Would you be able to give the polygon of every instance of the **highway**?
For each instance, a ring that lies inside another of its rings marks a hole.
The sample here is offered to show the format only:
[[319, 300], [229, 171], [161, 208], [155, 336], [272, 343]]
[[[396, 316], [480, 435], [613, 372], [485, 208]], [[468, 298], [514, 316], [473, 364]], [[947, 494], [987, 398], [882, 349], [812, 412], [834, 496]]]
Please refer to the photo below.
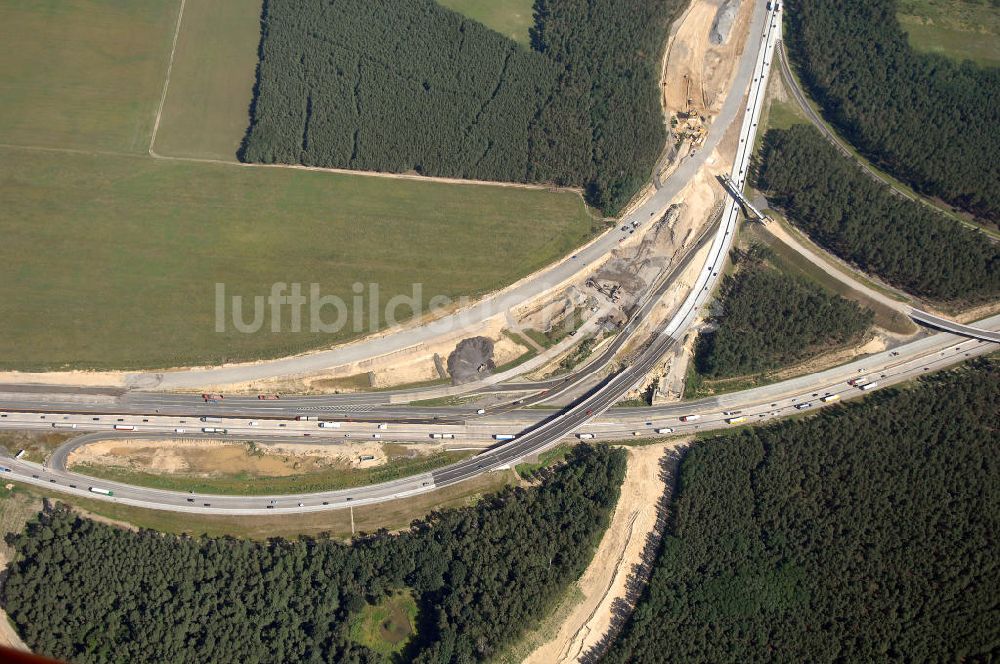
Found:
[[[461, 311], [420, 327], [407, 327], [324, 351], [260, 363], [168, 372], [153, 372], [128, 375], [126, 386], [139, 389], [185, 390], [203, 386], [240, 383], [273, 377], [313, 374], [329, 368], [393, 354], [428, 343], [448, 332], [474, 327], [575, 278], [591, 266], [604, 260], [619, 244], [620, 232], [615, 228], [603, 234], [565, 259]], [[642, 226], [663, 213], [680, 192], [700, 170], [734, 120], [744, 112], [743, 96], [757, 70], [752, 35], [762, 35], [766, 20], [773, 18], [762, 2], [755, 4], [749, 31], [751, 36], [737, 66], [734, 81], [719, 113], [713, 120], [704, 144], [693, 157], [685, 159], [650, 198], [621, 220], [619, 225], [635, 222]]]
[[974, 326], [964, 325], [948, 319], [931, 314], [921, 310], [913, 309], [908, 313], [912, 319], [919, 324], [936, 329], [991, 342], [1000, 342], [1000, 333]]
[[[891, 350], [822, 372], [719, 397], [652, 408], [612, 410], [601, 418], [635, 374], [621, 372], [577, 407], [556, 415], [544, 426], [553, 413], [545, 411], [519, 411], [462, 426], [428, 424], [410, 428], [395, 424], [385, 431], [370, 423], [344, 424], [358, 435], [380, 433], [384, 439], [413, 440], [446, 430], [456, 436], [447, 442], [461, 448], [492, 444], [490, 436], [502, 432], [517, 433], [519, 425], [530, 430], [525, 435], [471, 459], [440, 470], [379, 485], [321, 493], [254, 497], [193, 494], [150, 489], [97, 480], [64, 470], [65, 458], [79, 437], [53, 455], [49, 467], [14, 459], [0, 460], [1, 471], [11, 479], [73, 495], [106, 500], [142, 507], [194, 513], [247, 515], [272, 514], [274, 510], [315, 511], [375, 503], [434, 490], [513, 463], [568, 436], [592, 434], [594, 440], [620, 440], [636, 435], [653, 437], [657, 428], [670, 428], [672, 436], [729, 428], [727, 418], [746, 417], [748, 423], [813, 412], [817, 409], [864, 396], [868, 392], [848, 384], [847, 380], [865, 378], [882, 389], [1000, 349], [998, 344], [939, 332]], [[342, 444], [346, 431], [320, 430], [315, 422], [269, 422], [260, 421], [260, 428], [242, 428], [262, 440], [302, 440], [300, 431], [315, 431], [310, 443]], [[150, 416], [150, 424], [136, 424], [137, 432], [116, 433], [103, 422], [104, 431], [82, 441], [111, 436], [177, 438], [167, 426], [173, 422], [158, 424]], [[52, 429], [52, 415], [5, 412], [0, 428]], [[1000, 315], [978, 323], [983, 329], [1000, 330]], [[87, 415], [59, 416], [59, 422], [80, 422], [81, 430], [86, 424]], [[105, 497], [89, 492], [91, 486], [113, 490], [114, 497]], [[680, 416], [699, 415], [694, 421], [680, 422]], [[835, 395], [837, 401], [823, 402], [823, 398]], [[229, 421], [215, 426], [235, 427]]]
[[[735, 234], [737, 219], [737, 209], [734, 201], [728, 198], [722, 221], [712, 241], [705, 270], [700, 273], [690, 294], [674, 317], [636, 359], [592, 393], [586, 396], [564, 412], [542, 422], [510, 443], [499, 446], [471, 460], [459, 463], [431, 474], [348, 492], [334, 492], [295, 497], [281, 497], [282, 501], [292, 500], [299, 509], [321, 509], [388, 500], [412, 493], [463, 481], [480, 473], [515, 463], [519, 460], [536, 454], [558, 443], [561, 439], [608, 409], [648, 374], [662, 356], [683, 334], [719, 278], [719, 273]], [[742, 187], [745, 181], [752, 147], [763, 102], [775, 44], [780, 32], [780, 21], [775, 10], [767, 10], [757, 49], [751, 48], [753, 32], [744, 54], [754, 54], [751, 82], [740, 132], [740, 142], [733, 165], [732, 180]], [[108, 486], [115, 494], [112, 500], [167, 509], [258, 512], [276, 508], [278, 497], [262, 507], [241, 497], [191, 497], [171, 492], [156, 491], [123, 485]], [[651, 209], [649, 216], [664, 208], [677, 192], [672, 192], [670, 197], [652, 207], [650, 203], [640, 208], [644, 220], [646, 210]], [[39, 472], [28, 472], [32, 480], [42, 479], [52, 485], [63, 486], [56, 477], [43, 478]], [[63, 478], [72, 491], [82, 491], [79, 478], [72, 482]], [[10, 472], [24, 476], [24, 468], [12, 464]], [[673, 188], [665, 186], [658, 191], [658, 196]], [[700, 153], [711, 152], [711, 146], [704, 145]], [[65, 473], [62, 469], [52, 469], [44, 472]], [[629, 334], [621, 334], [622, 343], [629, 338]], [[248, 424], [250, 435], [256, 430]], [[70, 426], [65, 420], [57, 425]], [[244, 433], [234, 428], [232, 433]]]
[[[617, 410], [605, 415], [631, 389], [645, 379], [667, 351], [688, 332], [691, 322], [712, 294], [734, 238], [739, 215], [736, 201], [728, 197], [719, 225], [708, 232], [649, 294], [612, 343], [582, 370], [547, 382], [504, 387], [537, 393], [478, 416], [462, 408], [392, 408], [384, 393], [279, 399], [230, 398], [208, 404], [195, 396], [82, 389], [70, 395], [46, 392], [47, 386], [0, 391], [0, 427], [100, 430], [69, 442], [53, 455], [48, 468], [20, 460], [4, 461], [8, 477], [69, 493], [149, 508], [213, 514], [266, 514], [278, 510], [315, 511], [382, 502], [455, 484], [535, 455], [574, 435], [592, 439], [616, 439], [668, 429], [677, 434], [730, 426], [729, 422], [760, 421], [804, 412], [951, 365], [966, 358], [994, 351], [999, 337], [1000, 316], [967, 327], [915, 310], [913, 319], [949, 331], [918, 340], [894, 350], [813, 375], [718, 398], [655, 408]], [[423, 440], [446, 433], [449, 446], [491, 446], [496, 435], [516, 435], [513, 441], [492, 446], [486, 453], [433, 472], [362, 488], [309, 494], [256, 497], [185, 494], [94, 480], [66, 471], [66, 460], [73, 448], [110, 435], [153, 438], [208, 437], [342, 444], [346, 439]], [[692, 260], [702, 241], [710, 244], [707, 261], [675, 315], [616, 372], [564, 411], [523, 410], [573, 389], [603, 372], [643, 323], [677, 275]], [[737, 187], [743, 188], [781, 26], [775, 10], [767, 11], [756, 50], [748, 43], [743, 59], [753, 53], [750, 83], [731, 178]], [[862, 376], [872, 388], [854, 387], [846, 381]], [[225, 428], [226, 435], [200, 433], [203, 428]], [[101, 496], [88, 490], [93, 485], [114, 493]], [[321, 428], [316, 418], [338, 423], [330, 428]], [[222, 418], [222, 422], [201, 422], [198, 417]], [[588, 250], [598, 252], [601, 242], [594, 242]], [[962, 338], [950, 333], [973, 335], [979, 339]], [[682, 423], [681, 415], [699, 416]], [[578, 259], [595, 258], [580, 251]]]

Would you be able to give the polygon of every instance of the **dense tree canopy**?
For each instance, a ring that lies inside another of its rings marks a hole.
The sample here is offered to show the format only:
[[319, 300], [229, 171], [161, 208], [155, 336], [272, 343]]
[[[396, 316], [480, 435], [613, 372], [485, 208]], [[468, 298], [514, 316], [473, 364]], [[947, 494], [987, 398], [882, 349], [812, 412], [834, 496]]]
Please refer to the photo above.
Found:
[[399, 172], [414, 170], [422, 174], [490, 180], [547, 182], [585, 187], [589, 202], [611, 213], [622, 207], [646, 179], [666, 139], [658, 97], [658, 64], [669, 22], [683, 4], [682, 0], [537, 0], [531, 50], [430, 0], [375, 2], [368, 0], [265, 0], [258, 72], [250, 127], [240, 157], [245, 160]]
[[994, 221], [1000, 219], [1000, 106], [1000, 69], [980, 67], [968, 61], [959, 64], [937, 55], [921, 54], [911, 49], [896, 16], [896, 0], [787, 0], [785, 18], [789, 25], [785, 37], [793, 60], [799, 65], [804, 82], [821, 105], [824, 113], [853, 144], [880, 165], [926, 194], [933, 195]]
[[893, 195], [888, 187], [870, 179], [849, 159], [844, 157], [810, 125], [795, 125], [786, 130], [770, 130], [765, 137], [757, 184], [775, 204], [784, 208], [792, 222], [801, 228], [817, 243], [836, 255], [912, 294], [941, 302], [974, 303], [995, 298], [1000, 291], [1000, 248], [980, 232], [966, 228], [921, 204]]
[[764, 248], [756, 245], [749, 252], [738, 254], [738, 272], [725, 277], [721, 287], [716, 312], [710, 317], [715, 329], [700, 334], [695, 359], [698, 372], [714, 379], [758, 373], [790, 365], [831, 347], [858, 341], [873, 322], [873, 312], [803, 279], [791, 276], [768, 266], [762, 262]]
[[36, 652], [75, 662], [375, 662], [380, 657], [348, 639], [348, 623], [369, 600], [375, 601], [397, 588], [410, 587], [419, 602], [419, 630], [404, 658], [420, 662], [475, 662], [491, 656], [542, 617], [562, 591], [581, 574], [609, 520], [625, 471], [624, 451], [603, 447], [575, 447], [564, 466], [547, 472], [540, 487], [508, 490], [483, 500], [475, 507], [438, 513], [399, 536], [381, 533], [348, 546], [329, 540], [251, 542], [230, 539], [180, 538], [149, 531], [133, 532], [80, 518], [64, 508], [43, 515], [15, 540], [19, 556], [3, 588], [2, 602], [26, 643]]
[[1000, 464], [996, 455], [1000, 425], [1000, 366], [983, 363], [976, 368], [930, 378], [914, 389], [875, 394], [858, 404], [838, 406], [809, 419], [731, 433], [696, 445], [682, 461], [678, 494], [672, 507], [672, 518], [646, 592], [606, 660], [611, 663], [682, 662], [779, 662], [992, 661], [1000, 639], [1000, 618], [996, 598], [1000, 582], [1000, 564], [995, 547], [1000, 525]]

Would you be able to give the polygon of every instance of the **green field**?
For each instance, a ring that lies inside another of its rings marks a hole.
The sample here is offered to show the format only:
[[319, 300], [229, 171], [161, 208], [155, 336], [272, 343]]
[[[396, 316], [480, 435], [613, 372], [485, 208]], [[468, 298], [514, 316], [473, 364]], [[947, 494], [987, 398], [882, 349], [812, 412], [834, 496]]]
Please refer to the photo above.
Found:
[[138, 2], [111, 0], [0, 0], [0, 143], [11, 144], [145, 152], [158, 105], [179, 3], [175, 0], [145, 0]]
[[529, 30], [534, 24], [533, 12], [534, 0], [436, 0], [442, 5], [482, 23], [492, 29], [525, 45], [529, 45]]
[[236, 160], [236, 152], [247, 130], [260, 34], [261, 1], [257, 0], [186, 0], [185, 7], [164, 108], [154, 147], [157, 153], [165, 155]]
[[[336, 335], [310, 331], [308, 315], [300, 333], [292, 333], [287, 306], [281, 334], [271, 334], [269, 316], [258, 334], [242, 334], [233, 327], [231, 299], [227, 308], [225, 333], [215, 333], [215, 283], [225, 283], [227, 295], [245, 295], [244, 319], [251, 322], [254, 296], [268, 296], [273, 282], [301, 282], [307, 295], [310, 283], [319, 283], [321, 295], [334, 294], [351, 303], [353, 283], [377, 283], [382, 304], [396, 294], [411, 294], [414, 281], [422, 284], [424, 303], [434, 296], [478, 295], [503, 286], [565, 254], [589, 236], [592, 220], [576, 194], [484, 186], [444, 184], [282, 169], [75, 154], [57, 154], [0, 148], [0, 203], [4, 240], [0, 245], [0, 359], [5, 368], [28, 369], [70, 367], [159, 367], [271, 357], [331, 344], [356, 336], [351, 322]], [[327, 309], [323, 320], [337, 318]]]
[[909, 45], [920, 51], [935, 53], [957, 60], [971, 60], [982, 66], [1000, 67], [1000, 8], [987, 0], [899, 0], [897, 17], [908, 36]]
[[[0, 100], [0, 368], [21, 370], [153, 368], [275, 357], [339, 343], [370, 331], [371, 325], [349, 325], [334, 335], [311, 331], [307, 315], [301, 333], [292, 333], [289, 315], [279, 333], [271, 333], [269, 316], [258, 334], [242, 334], [233, 329], [231, 299], [226, 333], [215, 332], [215, 283], [225, 284], [227, 295], [245, 297], [245, 320], [253, 320], [253, 297], [268, 295], [275, 282], [320, 284], [320, 295], [337, 295], [351, 306], [354, 283], [377, 283], [382, 304], [421, 283], [424, 305], [434, 296], [476, 296], [503, 287], [567, 253], [591, 236], [594, 221], [578, 194], [503, 187], [446, 184], [177, 159], [154, 159], [146, 154], [169, 58], [180, 3], [163, 0], [135, 3], [107, 0], [44, 2], [0, 0]], [[245, 128], [257, 39], [259, 2], [187, 0], [157, 145], [158, 151], [230, 157]]]

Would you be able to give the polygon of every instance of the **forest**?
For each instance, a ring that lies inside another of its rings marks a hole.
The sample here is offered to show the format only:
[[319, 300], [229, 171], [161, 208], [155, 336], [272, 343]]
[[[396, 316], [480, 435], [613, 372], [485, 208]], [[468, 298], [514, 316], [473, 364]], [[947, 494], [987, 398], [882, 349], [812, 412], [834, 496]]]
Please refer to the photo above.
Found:
[[763, 245], [752, 245], [746, 250], [733, 250], [732, 255], [737, 269], [735, 274], [726, 276], [721, 285], [715, 309], [709, 319], [714, 329], [700, 333], [695, 352], [695, 366], [700, 374], [713, 378], [724, 378], [759, 373], [791, 365], [830, 348], [858, 342], [873, 322], [874, 313], [809, 281], [783, 273], [765, 263], [769, 252]]
[[1000, 421], [1000, 364], [979, 360], [969, 367], [925, 378], [911, 389], [879, 392], [862, 401], [824, 410], [814, 417], [730, 433], [694, 445], [682, 461], [677, 492], [650, 583], [605, 662], [637, 663], [670, 661], [723, 663], [778, 662], [992, 661], [1000, 638], [996, 598], [1000, 575], [995, 536], [1000, 530], [1000, 465], [996, 456]]
[[822, 107], [824, 114], [850, 142], [873, 161], [924, 194], [937, 197], [996, 223], [1000, 218], [1000, 106], [995, 100], [1000, 88], [1000, 68], [983, 68], [969, 61], [956, 63], [941, 56], [913, 51], [896, 17], [896, 0], [788, 0], [785, 16], [789, 28], [784, 34], [791, 58], [798, 66], [803, 82]]
[[429, 0], [370, 2], [366, 0], [265, 0], [257, 77], [249, 128], [238, 157], [247, 162], [286, 163], [499, 181], [539, 182], [584, 188], [588, 202], [611, 215], [620, 209], [646, 181], [667, 137], [659, 101], [659, 60], [669, 23], [685, 3], [681, 0], [536, 0], [531, 49]]
[[609, 521], [625, 471], [625, 451], [604, 446], [577, 446], [563, 464], [543, 472], [541, 484], [530, 488], [509, 488], [470, 507], [436, 513], [399, 535], [382, 532], [357, 540], [350, 546], [325, 538], [260, 543], [226, 538], [185, 538], [148, 531], [133, 532], [80, 517], [63, 506], [44, 513], [13, 540], [18, 557], [10, 567], [0, 600], [28, 646], [38, 653], [73, 662], [377, 662], [382, 656], [350, 640], [348, 624], [360, 611], [399, 590], [408, 590], [418, 599], [417, 632], [400, 656], [404, 661], [473, 663], [494, 656], [547, 613], [566, 587], [580, 576]]
[[922, 204], [895, 196], [888, 187], [869, 178], [849, 159], [843, 156], [810, 125], [795, 125], [786, 130], [772, 129], [765, 136], [757, 176], [757, 186], [765, 192], [771, 202], [784, 210], [791, 221], [823, 248], [858, 267], [913, 295], [941, 303], [968, 305], [995, 299], [1000, 292], [1000, 247], [981, 232], [964, 227]]

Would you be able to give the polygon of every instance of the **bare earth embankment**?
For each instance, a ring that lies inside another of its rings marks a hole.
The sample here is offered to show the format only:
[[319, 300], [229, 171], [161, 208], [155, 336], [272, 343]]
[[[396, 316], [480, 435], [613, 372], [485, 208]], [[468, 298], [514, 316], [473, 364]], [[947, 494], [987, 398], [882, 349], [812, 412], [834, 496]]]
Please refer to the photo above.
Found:
[[566, 617], [551, 640], [539, 647], [525, 659], [525, 664], [552, 664], [577, 661], [602, 641], [611, 629], [622, 602], [629, 602], [630, 579], [637, 565], [641, 564], [650, 536], [657, 532], [657, 524], [662, 516], [660, 508], [667, 490], [663, 459], [671, 452], [687, 444], [688, 440], [678, 440], [649, 446], [630, 448], [627, 473], [611, 523], [600, 543], [592, 561], [576, 585], [584, 597]]

